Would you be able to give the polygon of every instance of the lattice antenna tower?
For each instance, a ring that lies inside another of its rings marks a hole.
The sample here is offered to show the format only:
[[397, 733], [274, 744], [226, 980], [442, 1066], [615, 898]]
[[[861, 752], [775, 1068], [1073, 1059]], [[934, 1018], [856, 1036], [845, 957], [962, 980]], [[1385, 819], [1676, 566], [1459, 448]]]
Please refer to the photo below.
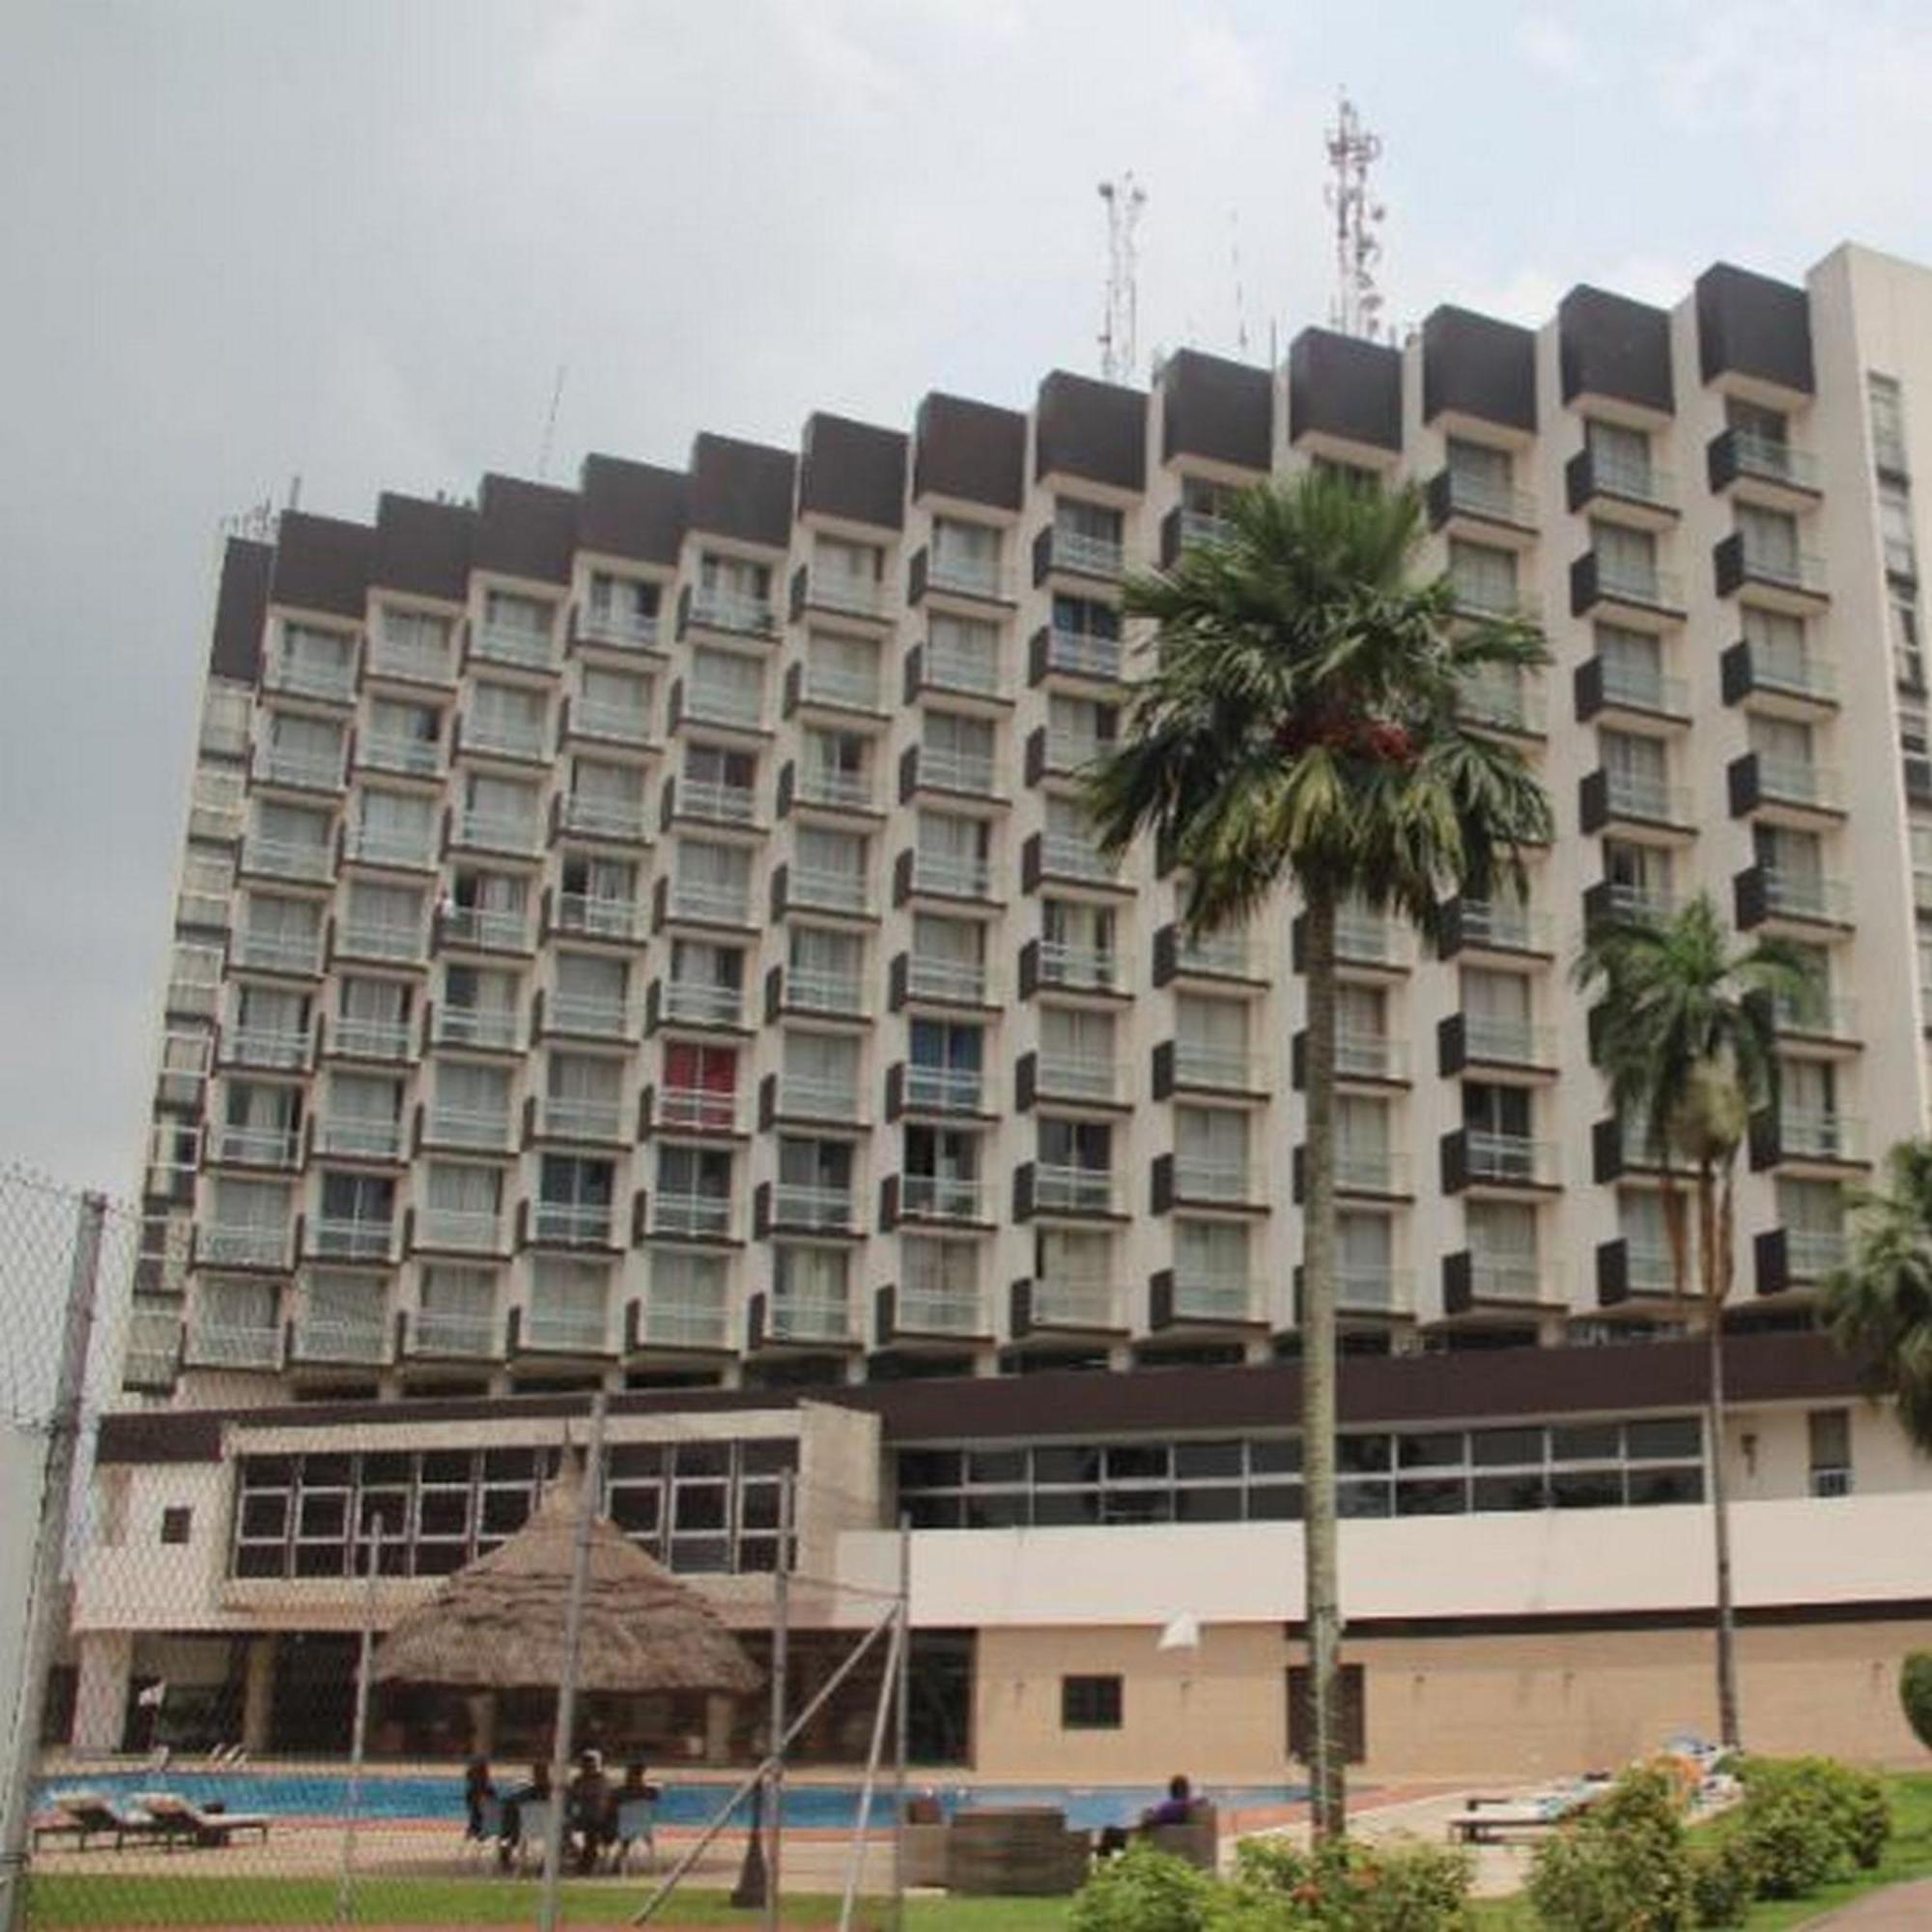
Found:
[[1099, 336], [1102, 377], [1109, 382], [1131, 382], [1137, 363], [1137, 226], [1148, 197], [1130, 169], [1117, 178], [1100, 182], [1097, 190], [1107, 209], [1109, 262], [1104, 317]]
[[1336, 126], [1324, 132], [1330, 177], [1324, 187], [1324, 201], [1334, 216], [1336, 285], [1330, 311], [1331, 325], [1343, 333], [1370, 340], [1382, 338], [1384, 299], [1373, 272], [1383, 252], [1378, 233], [1386, 212], [1371, 191], [1370, 174], [1383, 148], [1380, 139], [1364, 126], [1357, 109], [1345, 91], [1340, 94]]

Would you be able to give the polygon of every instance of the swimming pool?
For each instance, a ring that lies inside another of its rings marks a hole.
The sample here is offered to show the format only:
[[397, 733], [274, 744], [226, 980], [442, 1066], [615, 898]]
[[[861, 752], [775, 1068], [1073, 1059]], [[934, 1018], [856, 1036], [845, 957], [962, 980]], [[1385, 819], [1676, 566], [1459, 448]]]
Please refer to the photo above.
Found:
[[[343, 1814], [350, 1781], [341, 1772], [291, 1773], [138, 1771], [78, 1775], [42, 1781], [36, 1792], [36, 1806], [55, 1802], [62, 1790], [101, 1790], [125, 1802], [136, 1791], [168, 1790], [197, 1803], [285, 1817], [330, 1818]], [[947, 1813], [979, 1805], [1041, 1804], [1060, 1807], [1075, 1830], [1130, 1822], [1166, 1793], [1151, 1786], [946, 1785], [914, 1778], [908, 1791], [935, 1796]], [[447, 1776], [370, 1774], [361, 1783], [360, 1815], [367, 1820], [461, 1822], [463, 1814], [461, 1772], [453, 1769]], [[793, 1783], [786, 1787], [785, 1813], [788, 1824], [805, 1829], [849, 1829], [857, 1813], [861, 1789], [855, 1784]], [[660, 1824], [694, 1827], [708, 1822], [729, 1787], [720, 1782], [681, 1783], [667, 1777], [658, 1814]], [[1305, 1784], [1207, 1786], [1199, 1793], [1225, 1812], [1291, 1804], [1307, 1796]], [[881, 1828], [890, 1821], [892, 1794], [889, 1787], [874, 1792], [867, 1822]], [[499, 1773], [499, 1787], [515, 1781]]]

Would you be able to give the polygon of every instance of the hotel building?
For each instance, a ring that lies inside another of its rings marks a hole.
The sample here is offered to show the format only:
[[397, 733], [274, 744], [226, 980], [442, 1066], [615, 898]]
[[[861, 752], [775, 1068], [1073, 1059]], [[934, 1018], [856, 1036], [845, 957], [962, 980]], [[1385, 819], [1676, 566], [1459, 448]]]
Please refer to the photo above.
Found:
[[[1811, 1288], [1843, 1253], [1846, 1189], [1928, 1119], [1932, 808], [1914, 476], [1932, 477], [1932, 272], [1845, 246], [1795, 287], [1719, 264], [1669, 311], [1581, 286], [1535, 331], [1445, 306], [1401, 350], [1309, 328], [1275, 372], [1180, 351], [1143, 392], [1056, 371], [1025, 411], [930, 393], [909, 431], [812, 414], [790, 450], [700, 434], [682, 470], [592, 455], [573, 491], [488, 475], [471, 504], [384, 495], [370, 524], [285, 512], [273, 543], [230, 542], [220, 575], [178, 900], [122, 1409], [102, 1429], [101, 1524], [76, 1597], [79, 1743], [118, 1746], [143, 1681], [203, 1686], [210, 1719], [266, 1750], [333, 1743], [289, 1690], [347, 1670], [355, 1526], [384, 1515], [398, 1605], [513, 1529], [589, 1389], [612, 1392], [612, 1510], [753, 1633], [768, 1619], [780, 1486], [796, 1483], [800, 1615], [835, 1645], [911, 1520], [924, 1752], [997, 1777], [1287, 1776], [1299, 1581], [1295, 1364], [1302, 1113], [1295, 908], [1201, 942], [1180, 931], [1181, 883], [1155, 850], [1106, 860], [1082, 820], [1077, 774], [1120, 733], [1139, 667], [1120, 582], [1215, 534], [1233, 490], [1316, 464], [1423, 488], [1429, 549], [1469, 612], [1530, 615], [1549, 639], [1546, 672], [1469, 693], [1471, 720], [1523, 747], [1556, 810], [1524, 897], [1452, 903], [1438, 947], [1365, 911], [1344, 918], [1339, 1100], [1345, 1588], [1356, 1742], [1371, 1774], [1575, 1768], [1711, 1723], [1706, 1458], [1732, 1474], [1752, 1742], [1905, 1753], [1891, 1685], [1901, 1650], [1932, 1640], [1928, 1474], [1811, 1328]], [[1589, 920], [1660, 913], [1703, 889], [1739, 929], [1805, 945], [1818, 991], [1776, 1012], [1783, 1087], [1741, 1162], [1729, 1430], [1704, 1441], [1696, 1322], [1673, 1297], [1655, 1166], [1607, 1108], [1571, 963]], [[731, 1747], [730, 1712], [662, 1718], [698, 1751]], [[1185, 1611], [1205, 1626], [1198, 1649], [1155, 1651], [1158, 1629]]]

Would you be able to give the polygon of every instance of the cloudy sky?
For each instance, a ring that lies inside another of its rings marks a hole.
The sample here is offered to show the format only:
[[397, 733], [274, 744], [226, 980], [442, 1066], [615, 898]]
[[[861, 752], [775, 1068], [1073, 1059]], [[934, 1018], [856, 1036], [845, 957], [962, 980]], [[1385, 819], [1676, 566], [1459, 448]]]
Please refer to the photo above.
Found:
[[1131, 166], [1145, 185], [1141, 346], [1235, 350], [1242, 319], [1255, 355], [1326, 310], [1321, 129], [1345, 82], [1385, 140], [1389, 313], [1402, 324], [1452, 299], [1536, 321], [1578, 278], [1670, 301], [1718, 256], [1793, 277], [1843, 237], [1932, 260], [1932, 208], [1921, 192], [1932, 17], [1922, 7], [1764, 0], [1545, 7], [1429, 0], [12, 0], [0, 13], [0, 357], [8, 397], [0, 472], [0, 1154], [120, 1192], [133, 1179], [219, 525], [299, 477], [304, 507], [363, 518], [381, 488], [469, 491], [486, 468], [535, 473], [554, 372], [568, 370], [550, 473], [567, 480], [586, 448], [676, 463], [698, 427], [787, 442], [813, 407], [900, 423], [929, 386], [1019, 405], [1048, 366], [1093, 370], [1106, 251], [1097, 180]]

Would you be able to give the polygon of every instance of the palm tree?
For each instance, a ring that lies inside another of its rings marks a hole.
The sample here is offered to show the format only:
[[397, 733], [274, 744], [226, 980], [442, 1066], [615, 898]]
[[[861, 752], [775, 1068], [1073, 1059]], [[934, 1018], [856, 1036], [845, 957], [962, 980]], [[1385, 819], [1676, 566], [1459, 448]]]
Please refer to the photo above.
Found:
[[1686, 1296], [1690, 1270], [1684, 1196], [1674, 1181], [1679, 1163], [1690, 1171], [1707, 1354], [1707, 1425], [1716, 1571], [1718, 1700], [1722, 1743], [1741, 1744], [1727, 1507], [1722, 1450], [1724, 1407], [1722, 1313], [1733, 1280], [1735, 1160], [1753, 1113], [1776, 1106], [1778, 1066], [1775, 1039], [1777, 1008], [1804, 1001], [1816, 991], [1812, 966], [1800, 948], [1770, 938], [1735, 954], [1710, 895], [1701, 893], [1671, 916], [1652, 921], [1606, 920], [1588, 930], [1574, 973], [1578, 986], [1605, 994], [1596, 1015], [1594, 1056], [1606, 1074], [1613, 1115], [1636, 1130], [1663, 1177], [1662, 1204], [1676, 1297]]
[[1835, 1343], [1861, 1369], [1874, 1389], [1893, 1395], [1902, 1426], [1918, 1447], [1932, 1454], [1932, 1142], [1918, 1139], [1893, 1146], [1887, 1157], [1887, 1187], [1856, 1197], [1851, 1261], [1825, 1280], [1821, 1293], [1821, 1314]]
[[1236, 497], [1218, 540], [1184, 551], [1171, 571], [1130, 579], [1123, 597], [1128, 614], [1152, 621], [1150, 673], [1134, 695], [1122, 743], [1093, 770], [1087, 798], [1104, 848], [1117, 854], [1144, 833], [1185, 872], [1184, 927], [1194, 937], [1239, 924], [1291, 884], [1301, 901], [1306, 1010], [1306, 1134], [1301, 1325], [1304, 1530], [1314, 1823], [1320, 1836], [1344, 1832], [1335, 1479], [1335, 1152], [1337, 916], [1345, 900], [1398, 913], [1434, 937], [1449, 894], [1482, 896], [1524, 881], [1520, 846], [1549, 838], [1548, 802], [1517, 749], [1463, 726], [1460, 703], [1471, 682], [1516, 679], [1548, 657], [1538, 632], [1518, 620], [1462, 624], [1450, 582], [1413, 574], [1422, 527], [1419, 497], [1411, 488], [1379, 495], [1312, 471], [1295, 481], [1257, 484]]

